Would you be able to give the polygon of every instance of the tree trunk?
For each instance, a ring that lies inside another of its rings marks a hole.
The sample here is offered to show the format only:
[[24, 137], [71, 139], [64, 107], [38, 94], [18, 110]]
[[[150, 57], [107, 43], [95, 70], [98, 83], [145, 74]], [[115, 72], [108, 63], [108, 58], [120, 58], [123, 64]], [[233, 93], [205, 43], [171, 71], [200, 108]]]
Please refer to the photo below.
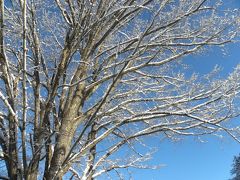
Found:
[[48, 171], [45, 175], [45, 179], [47, 180], [51, 180], [55, 179], [60, 180], [62, 177], [58, 174], [62, 174], [58, 172], [60, 172], [62, 164], [65, 158], [69, 152], [71, 146], [73, 135], [74, 137], [74, 132], [76, 131], [77, 125], [73, 125], [73, 123], [68, 122], [68, 124], [62, 125], [60, 129], [61, 134], [58, 135], [57, 139], [57, 143], [54, 149], [54, 153], [51, 162], [50, 167]]
[[14, 117], [11, 115], [9, 115], [9, 144], [8, 151], [9, 161], [9, 165], [8, 174], [11, 180], [17, 180], [18, 178], [18, 158], [17, 141], [17, 126]]

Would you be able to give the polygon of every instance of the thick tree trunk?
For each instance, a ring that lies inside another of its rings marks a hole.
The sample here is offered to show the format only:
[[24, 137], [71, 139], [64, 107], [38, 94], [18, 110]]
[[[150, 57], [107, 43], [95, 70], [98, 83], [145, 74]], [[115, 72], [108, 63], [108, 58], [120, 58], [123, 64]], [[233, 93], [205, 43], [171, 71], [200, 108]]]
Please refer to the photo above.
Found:
[[18, 168], [18, 158], [17, 141], [17, 126], [14, 117], [11, 115], [9, 115], [9, 144], [8, 151], [9, 161], [9, 165], [8, 174], [11, 180], [17, 180], [18, 178], [18, 173], [19, 175]]
[[[78, 120], [74, 119], [78, 116], [78, 113], [83, 105], [83, 103], [86, 97], [84, 95], [85, 84], [84, 83], [80, 83], [75, 90], [73, 94], [69, 92], [65, 108], [63, 113], [62, 122], [59, 131], [60, 132], [57, 136], [56, 143], [51, 161], [50, 166], [47, 173], [44, 176], [46, 180], [59, 179], [61, 179], [62, 173], [61, 171], [62, 165], [70, 150], [71, 149], [72, 141], [75, 132], [79, 124], [83, 120], [79, 119]], [[78, 80], [84, 77], [86, 72], [86, 68], [83, 67], [85, 66], [81, 66], [78, 71]]]
[[48, 171], [45, 175], [45, 179], [47, 180], [51, 180], [56, 179], [58, 180], [62, 178], [60, 174], [59, 176], [61, 170], [61, 166], [66, 157], [69, 152], [74, 134], [74, 133], [76, 130], [77, 125], [73, 125], [73, 123], [69, 121], [65, 125], [63, 124], [60, 129], [61, 134], [58, 135], [57, 139], [57, 143], [54, 149], [54, 153], [51, 162], [50, 167]]

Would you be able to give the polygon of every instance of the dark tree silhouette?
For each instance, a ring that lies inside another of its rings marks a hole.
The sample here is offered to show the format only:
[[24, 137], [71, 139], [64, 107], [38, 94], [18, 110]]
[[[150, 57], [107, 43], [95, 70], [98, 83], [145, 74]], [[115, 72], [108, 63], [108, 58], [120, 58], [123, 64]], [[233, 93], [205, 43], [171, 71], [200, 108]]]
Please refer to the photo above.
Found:
[[232, 167], [231, 174], [235, 176], [230, 180], [240, 180], [240, 153], [239, 155], [234, 157], [233, 163]]

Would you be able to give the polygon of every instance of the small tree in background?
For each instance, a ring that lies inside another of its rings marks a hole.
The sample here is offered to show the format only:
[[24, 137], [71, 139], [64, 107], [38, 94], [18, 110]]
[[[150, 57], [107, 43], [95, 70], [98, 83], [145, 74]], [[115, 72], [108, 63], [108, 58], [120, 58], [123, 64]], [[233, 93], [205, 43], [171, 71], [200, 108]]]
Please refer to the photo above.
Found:
[[233, 161], [233, 165], [231, 166], [233, 166], [231, 172], [232, 176], [233, 175], [235, 176], [229, 180], [240, 180], [240, 155], [236, 156], [235, 156]]

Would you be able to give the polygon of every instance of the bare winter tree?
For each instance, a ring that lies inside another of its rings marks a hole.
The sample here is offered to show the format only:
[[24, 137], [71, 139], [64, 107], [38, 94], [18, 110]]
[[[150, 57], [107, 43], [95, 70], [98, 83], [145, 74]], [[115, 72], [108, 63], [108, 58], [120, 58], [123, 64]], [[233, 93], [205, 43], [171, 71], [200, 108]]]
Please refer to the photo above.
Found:
[[184, 56], [200, 53], [212, 46], [223, 45], [232, 41], [236, 38], [239, 26], [239, 11], [224, 9], [219, 0], [64, 0], [0, 0], [1, 9], [0, 14], [0, 113], [1, 179], [26, 179], [30, 180], [41, 179], [51, 180], [56, 179], [75, 179], [90, 180], [102, 176], [121, 175], [121, 168], [148, 168], [146, 162], [151, 156], [151, 149], [144, 149], [144, 137], [154, 135], [160, 138], [178, 139], [187, 136], [200, 136], [206, 134], [222, 135], [227, 134], [238, 140], [239, 129], [231, 123], [231, 119], [239, 114], [237, 107], [240, 88], [240, 66], [224, 80], [214, 77], [215, 71], [203, 77], [184, 75], [185, 69], [181, 60]]

